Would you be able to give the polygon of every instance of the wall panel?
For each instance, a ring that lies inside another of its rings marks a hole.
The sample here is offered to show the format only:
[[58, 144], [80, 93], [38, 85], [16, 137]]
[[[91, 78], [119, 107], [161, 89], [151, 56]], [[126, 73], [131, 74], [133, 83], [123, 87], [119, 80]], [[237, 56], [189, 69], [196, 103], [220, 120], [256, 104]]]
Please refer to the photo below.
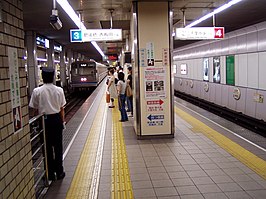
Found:
[[252, 88], [258, 88], [258, 80], [259, 76], [258, 71], [259, 73], [258, 60], [258, 53], [250, 53], [252, 54], [248, 54], [248, 63], [247, 72], [248, 76], [247, 81], [248, 79], [247, 87]]

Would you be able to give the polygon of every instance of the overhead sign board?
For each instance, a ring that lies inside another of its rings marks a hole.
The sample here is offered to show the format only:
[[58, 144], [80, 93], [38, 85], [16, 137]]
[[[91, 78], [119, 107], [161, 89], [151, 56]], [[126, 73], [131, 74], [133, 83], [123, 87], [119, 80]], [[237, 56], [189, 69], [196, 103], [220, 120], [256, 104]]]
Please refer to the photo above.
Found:
[[71, 30], [70, 31], [70, 38], [71, 42], [82, 42], [82, 31], [79, 29], [73, 29]]
[[195, 40], [214, 39], [220, 39], [224, 38], [224, 27], [193, 27], [191, 28], [177, 28], [176, 31], [175, 35], [175, 39], [186, 40]]
[[113, 41], [122, 40], [122, 29], [88, 29], [84, 30], [74, 29], [70, 31], [71, 42], [83, 42], [100, 41]]

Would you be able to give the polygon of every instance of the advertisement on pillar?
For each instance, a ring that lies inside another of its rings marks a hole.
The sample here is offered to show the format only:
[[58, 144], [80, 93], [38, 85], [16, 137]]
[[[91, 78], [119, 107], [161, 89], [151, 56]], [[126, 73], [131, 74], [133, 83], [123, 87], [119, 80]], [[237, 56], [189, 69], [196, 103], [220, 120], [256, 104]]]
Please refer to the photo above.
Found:
[[154, 66], [154, 44], [152, 42], [148, 42], [146, 45], [147, 59], [147, 65], [150, 66]]
[[144, 81], [145, 89], [145, 97], [146, 99], [155, 98], [165, 98], [166, 96], [166, 87], [165, 89], [166, 83], [165, 85], [166, 77], [166, 72], [165, 68], [161, 67], [148, 67], [144, 69], [144, 75], [145, 83]]
[[8, 47], [8, 62], [9, 66], [10, 86], [10, 92], [11, 98], [10, 96], [11, 101], [12, 111], [12, 115], [13, 123], [14, 133], [21, 131], [23, 126], [22, 121], [21, 103], [20, 98], [20, 81], [19, 77], [18, 58], [18, 53], [16, 48], [14, 48]]

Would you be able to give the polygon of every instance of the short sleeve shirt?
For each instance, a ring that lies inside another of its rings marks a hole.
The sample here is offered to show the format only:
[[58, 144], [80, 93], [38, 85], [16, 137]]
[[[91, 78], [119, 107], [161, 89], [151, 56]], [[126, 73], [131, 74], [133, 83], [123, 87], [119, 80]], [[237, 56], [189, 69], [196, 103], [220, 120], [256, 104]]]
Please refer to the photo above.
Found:
[[64, 92], [62, 88], [54, 85], [52, 84], [44, 84], [43, 86], [36, 88], [33, 90], [29, 106], [33, 108], [38, 109], [40, 115], [41, 114], [52, 114], [59, 113], [61, 109], [66, 103]]

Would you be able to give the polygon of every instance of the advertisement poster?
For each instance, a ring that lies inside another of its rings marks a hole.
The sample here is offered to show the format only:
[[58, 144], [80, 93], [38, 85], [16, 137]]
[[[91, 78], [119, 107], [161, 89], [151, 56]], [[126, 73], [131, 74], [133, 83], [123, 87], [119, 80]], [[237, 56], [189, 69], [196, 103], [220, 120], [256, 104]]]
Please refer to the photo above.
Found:
[[213, 82], [216, 83], [220, 83], [220, 78], [221, 80], [220, 73], [220, 66], [221, 68], [220, 63], [220, 57], [214, 57], [213, 60]]
[[203, 80], [205, 81], [209, 81], [209, 59], [208, 58], [204, 58], [203, 61]]
[[148, 42], [146, 45], [147, 59], [147, 65], [150, 66], [154, 66], [154, 44], [152, 42]]
[[15, 48], [8, 47], [8, 62], [9, 66], [10, 86], [11, 103], [12, 109], [14, 134], [22, 130], [22, 114], [21, 110], [20, 91], [19, 73], [18, 64], [18, 56], [17, 49]]
[[180, 73], [183, 75], [187, 75], [187, 64], [181, 64], [180, 67]]
[[166, 70], [163, 68], [159, 67], [153, 68], [155, 67], [146, 67], [144, 71], [144, 78], [145, 94], [145, 98], [165, 98], [166, 96], [166, 90], [165, 86], [166, 84], [165, 80], [166, 74]]
[[235, 57], [232, 55], [228, 56], [226, 56], [226, 84], [229, 85], [235, 85]]

